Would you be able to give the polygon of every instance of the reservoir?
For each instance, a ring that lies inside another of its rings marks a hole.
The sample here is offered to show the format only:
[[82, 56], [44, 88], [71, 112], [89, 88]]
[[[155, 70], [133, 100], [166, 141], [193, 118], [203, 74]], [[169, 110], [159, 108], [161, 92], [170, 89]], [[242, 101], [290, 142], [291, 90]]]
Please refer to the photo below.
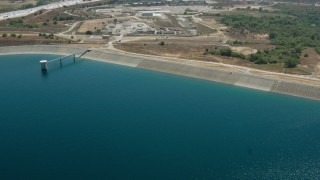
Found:
[[320, 179], [320, 101], [311, 100], [244, 88], [197, 79], [179, 76], [83, 59], [73, 64], [71, 59], [66, 61], [62, 68], [57, 64], [50, 64], [47, 73], [41, 73], [39, 61], [43, 59], [55, 59], [57, 55], [12, 55], [0, 57], [0, 179], [48, 179], [103, 179], [118, 180], [129, 179], [148, 180], [179, 179], [183, 180], [222, 179]]

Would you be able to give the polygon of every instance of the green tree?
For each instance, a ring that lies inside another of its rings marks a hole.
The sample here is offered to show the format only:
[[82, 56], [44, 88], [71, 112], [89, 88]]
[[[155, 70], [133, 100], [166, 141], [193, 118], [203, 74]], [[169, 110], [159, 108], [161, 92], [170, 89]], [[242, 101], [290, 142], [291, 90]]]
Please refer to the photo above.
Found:
[[222, 56], [226, 56], [230, 57], [232, 54], [232, 50], [229, 48], [223, 48], [221, 49], [220, 50], [220, 55]]
[[299, 63], [299, 59], [294, 58], [290, 58], [285, 61], [285, 66], [288, 68], [295, 68]]
[[320, 53], [320, 47], [315, 47], [314, 49], [319, 55]]
[[86, 31], [86, 35], [92, 35], [94, 33], [91, 31]]
[[277, 37], [277, 33], [273, 32], [272, 31], [269, 35], [269, 39], [275, 39]]

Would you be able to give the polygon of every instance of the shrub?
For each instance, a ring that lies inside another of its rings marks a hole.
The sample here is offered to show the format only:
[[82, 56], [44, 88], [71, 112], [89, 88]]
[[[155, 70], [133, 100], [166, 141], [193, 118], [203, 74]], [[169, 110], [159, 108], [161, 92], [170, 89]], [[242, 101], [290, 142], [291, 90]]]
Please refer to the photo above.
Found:
[[285, 62], [285, 66], [288, 68], [295, 68], [299, 63], [299, 59], [293, 58], [289, 58], [291, 59], [287, 59]]
[[16, 34], [10, 34], [11, 37], [16, 37]]
[[39, 26], [36, 24], [26, 24], [25, 26], [29, 28], [37, 28]]
[[164, 43], [163, 41], [159, 43], [160, 46], [164, 46], [165, 45], [165, 41]]
[[277, 33], [273, 32], [272, 31], [269, 35], [269, 39], [275, 39], [277, 37]]
[[232, 50], [229, 48], [222, 48], [224, 49], [220, 49], [220, 52], [221, 56], [226, 56], [230, 57], [232, 54]]
[[257, 64], [267, 64], [267, 62], [264, 58], [260, 58], [256, 61], [254, 62]]
[[234, 42], [233, 40], [233, 44], [240, 44], [241, 46], [242, 42], [241, 41], [235, 40]]
[[94, 33], [91, 31], [86, 31], [86, 35], [92, 35]]
[[313, 49], [316, 51], [319, 55], [320, 53], [320, 47], [317, 47]]
[[242, 54], [237, 52], [233, 52], [232, 51], [231, 56], [236, 58], [245, 59], [246, 58], [245, 55]]
[[2, 37], [7, 37], [7, 33], [3, 33], [5, 34], [2, 34]]

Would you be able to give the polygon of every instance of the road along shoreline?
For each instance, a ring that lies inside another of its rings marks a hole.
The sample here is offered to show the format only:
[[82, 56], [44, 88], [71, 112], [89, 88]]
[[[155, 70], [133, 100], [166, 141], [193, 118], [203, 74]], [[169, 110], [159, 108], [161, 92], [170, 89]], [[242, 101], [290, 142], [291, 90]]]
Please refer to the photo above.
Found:
[[[238, 71], [230, 71], [226, 69], [214, 67], [208, 67], [198, 66], [194, 64], [189, 64], [180, 60], [168, 60], [169, 58], [133, 55], [129, 53], [123, 53], [114, 51], [99, 49], [94, 49], [89, 53], [85, 54], [83, 58], [121, 65], [152, 70], [167, 73], [202, 79], [218, 82], [265, 91], [301, 97], [317, 100], [320, 100], [320, 80], [318, 82], [314, 80], [309, 83], [300, 83], [304, 81], [310, 81], [306, 78], [302, 78], [298, 81], [292, 80], [295, 76], [292, 76], [283, 74], [281, 78], [276, 78], [275, 76], [271, 76], [267, 74], [248, 74]], [[0, 47], [0, 55], [29, 54], [47, 54], [66, 55], [86, 49], [70, 46], [47, 45], [43, 46], [37, 45], [33, 46], [16, 46]]]

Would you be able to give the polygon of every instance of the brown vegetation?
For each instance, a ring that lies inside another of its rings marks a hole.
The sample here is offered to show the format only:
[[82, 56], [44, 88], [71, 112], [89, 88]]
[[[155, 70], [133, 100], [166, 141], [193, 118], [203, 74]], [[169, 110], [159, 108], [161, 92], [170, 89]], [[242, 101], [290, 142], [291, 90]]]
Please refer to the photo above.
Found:
[[18, 0], [0, 0], [0, 12], [7, 12], [7, 11], [19, 9], [22, 6], [28, 4], [35, 4], [36, 2], [36, 0], [22, 0], [24, 1]]
[[[115, 44], [114, 46], [119, 49], [125, 51], [143, 54], [162, 56], [174, 57], [188, 59], [206, 61], [216, 62], [220, 62], [230, 64], [242, 65], [246, 64], [249, 65], [249, 62], [242, 60], [234, 58], [222, 57], [218, 56], [206, 55], [205, 54], [206, 49], [223, 48], [218, 46], [208, 45], [187, 44], [167, 43], [169, 42], [159, 40], [159, 41], [148, 42], [144, 43], [125, 43]], [[159, 44], [163, 41], [163, 45]]]
[[0, 46], [10, 46], [27, 45], [45, 44], [55, 44], [68, 43], [68, 41], [60, 38], [58, 40], [57, 38], [51, 39], [47, 39], [43, 37], [33, 36], [22, 36], [22, 38], [14, 37], [0, 37]]

